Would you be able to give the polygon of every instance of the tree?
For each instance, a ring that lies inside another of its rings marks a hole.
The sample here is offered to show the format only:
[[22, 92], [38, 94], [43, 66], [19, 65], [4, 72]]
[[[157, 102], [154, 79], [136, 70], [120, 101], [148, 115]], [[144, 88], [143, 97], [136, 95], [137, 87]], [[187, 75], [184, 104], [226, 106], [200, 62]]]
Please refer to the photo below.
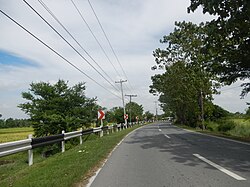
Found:
[[180, 22], [175, 22], [176, 27], [173, 32], [163, 38], [160, 42], [166, 44], [166, 49], [156, 49], [153, 54], [157, 65], [153, 69], [159, 68], [167, 70], [165, 73], [151, 77], [153, 83], [150, 87], [150, 92], [154, 94], [160, 93], [159, 101], [162, 103], [163, 109], [172, 111], [176, 114], [178, 122], [188, 125], [188, 124], [197, 125], [202, 122], [204, 118], [204, 114], [203, 110], [206, 103], [212, 99], [212, 93], [215, 93], [215, 88], [219, 85], [215, 82], [216, 78], [203, 67], [203, 62], [207, 61], [209, 57], [202, 55], [202, 47], [204, 44], [204, 39], [205, 33], [202, 23], [198, 26], [192, 23]]
[[[220, 77], [220, 81], [226, 84], [231, 84], [239, 79], [244, 80], [250, 78], [250, 32], [250, 0], [239, 0], [235, 1], [221, 0], [212, 1], [208, 0], [191, 0], [191, 4], [188, 8], [188, 12], [195, 11], [200, 5], [203, 9], [203, 13], [208, 13], [215, 16], [213, 20], [207, 23], [205, 27], [207, 35], [203, 48], [203, 54], [206, 55], [207, 53], [211, 54], [210, 61], [207, 61], [204, 65], [217, 75]], [[243, 88], [241, 96], [244, 97], [250, 90], [250, 83], [242, 84]]]
[[148, 112], [150, 111], [146, 111], [143, 115], [144, 119], [150, 120], [153, 119], [154, 115], [155, 114]]
[[129, 116], [129, 120], [130, 118], [132, 122], [136, 121], [136, 116], [139, 116], [137, 117], [142, 118], [143, 112], [143, 106], [138, 104], [135, 102], [131, 102], [127, 103], [125, 107]]
[[46, 136], [61, 133], [62, 130], [68, 131], [72, 131], [76, 130], [80, 127], [84, 127], [89, 126], [91, 122], [95, 120], [98, 107], [96, 104], [96, 99], [90, 99], [85, 96], [85, 87], [84, 83], [79, 83], [69, 88], [66, 81], [60, 80], [53, 85], [49, 83], [42, 82], [38, 83], [31, 83], [30, 86], [31, 87], [28, 92], [23, 92], [21, 96], [29, 102], [18, 105], [24, 112], [30, 116], [31, 120], [34, 130], [36, 136]]
[[123, 108], [121, 107], [113, 107], [109, 112], [108, 110], [107, 115], [108, 119], [112, 122], [119, 123], [124, 123], [124, 121], [123, 114], [124, 116]]

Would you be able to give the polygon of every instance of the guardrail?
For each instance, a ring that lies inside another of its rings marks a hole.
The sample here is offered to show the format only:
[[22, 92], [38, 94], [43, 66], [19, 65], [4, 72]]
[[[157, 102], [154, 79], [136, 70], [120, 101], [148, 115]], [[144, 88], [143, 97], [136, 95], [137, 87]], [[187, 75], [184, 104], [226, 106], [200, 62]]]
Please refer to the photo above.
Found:
[[[29, 135], [28, 139], [10, 142], [0, 144], [0, 157], [6, 156], [28, 150], [28, 160], [29, 166], [33, 164], [33, 149], [40, 147], [57, 143], [61, 142], [61, 146], [62, 152], [65, 152], [65, 141], [70, 139], [73, 138], [79, 137], [80, 139], [80, 144], [84, 143], [82, 142], [82, 136], [94, 133], [99, 133], [100, 137], [104, 136], [103, 135], [103, 131], [107, 131], [107, 134], [114, 132], [114, 129], [116, 132], [126, 128], [128, 127], [123, 124], [116, 124], [116, 125], [93, 128], [85, 130], [74, 131], [72, 132], [66, 132], [62, 131], [62, 134], [54, 135], [45, 137], [33, 138], [32, 139], [32, 135]], [[137, 124], [142, 124], [145, 122], [141, 122], [135, 123], [135, 122], [128, 125], [131, 126]]]

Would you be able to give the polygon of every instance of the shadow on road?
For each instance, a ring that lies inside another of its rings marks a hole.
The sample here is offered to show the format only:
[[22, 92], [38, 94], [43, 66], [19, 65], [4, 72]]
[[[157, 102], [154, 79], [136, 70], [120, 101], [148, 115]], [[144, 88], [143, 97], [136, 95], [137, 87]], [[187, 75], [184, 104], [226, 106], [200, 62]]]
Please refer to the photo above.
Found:
[[[181, 129], [171, 126], [165, 124], [160, 126], [161, 132], [159, 131], [158, 126], [150, 125], [138, 130], [132, 135], [130, 140], [123, 142], [129, 144], [139, 144], [142, 149], [150, 149], [154, 148], [157, 151], [170, 153], [172, 155], [171, 159], [179, 163], [190, 166], [195, 166], [204, 163], [197, 158], [192, 155], [194, 154], [198, 154], [223, 167], [228, 168], [231, 170], [243, 172], [250, 172], [250, 146], [238, 143], [225, 140], [219, 139], [185, 131]], [[216, 169], [211, 166], [207, 165], [206, 167], [210, 169]], [[170, 139], [166, 138], [164, 135], [164, 133], [171, 137]]]

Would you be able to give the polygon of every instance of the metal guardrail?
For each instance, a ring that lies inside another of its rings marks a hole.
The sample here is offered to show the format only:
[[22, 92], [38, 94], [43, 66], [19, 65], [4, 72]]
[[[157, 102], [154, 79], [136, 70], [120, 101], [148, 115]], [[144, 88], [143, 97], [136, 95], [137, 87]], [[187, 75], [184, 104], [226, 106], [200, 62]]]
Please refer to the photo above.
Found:
[[12, 154], [18, 153], [19, 152], [26, 151], [32, 149], [31, 142], [33, 141], [30, 139], [25, 139], [27, 140], [22, 140], [10, 142], [0, 144], [0, 157], [6, 156]]
[[[116, 131], [120, 130], [123, 128], [128, 128], [121, 124], [116, 124], [116, 125], [93, 128], [89, 129], [70, 132], [64, 133], [66, 132], [62, 131], [62, 134], [55, 135], [43, 137], [36, 138], [32, 138], [32, 134], [31, 136], [30, 134], [28, 139], [10, 142], [0, 144], [0, 157], [6, 156], [17, 153], [25, 151], [29, 150], [28, 151], [29, 165], [33, 165], [33, 149], [44, 146], [52, 144], [61, 142], [62, 148], [62, 152], [66, 151], [65, 150], [65, 141], [70, 139], [73, 138], [80, 137], [80, 144], [82, 144], [82, 136], [94, 133], [99, 133], [101, 138], [103, 135], [103, 131], [106, 131], [108, 135], [110, 130], [116, 129]], [[142, 122], [140, 123], [136, 123], [139, 124], [144, 123]]]

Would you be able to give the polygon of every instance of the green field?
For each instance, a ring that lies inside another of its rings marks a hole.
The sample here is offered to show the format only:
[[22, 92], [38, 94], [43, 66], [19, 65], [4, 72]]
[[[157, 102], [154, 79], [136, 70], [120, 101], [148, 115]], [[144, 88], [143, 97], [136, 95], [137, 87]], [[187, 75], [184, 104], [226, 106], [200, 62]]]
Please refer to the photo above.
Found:
[[8, 142], [13, 141], [25, 139], [27, 138], [29, 134], [33, 134], [34, 132], [33, 133], [33, 128], [29, 127], [24, 127], [20, 128], [10, 128], [0, 129], [0, 143]]
[[27, 152], [11, 155], [6, 157], [0, 158], [0, 186], [2, 187], [13, 186], [24, 187], [28, 186], [33, 187], [45, 187], [49, 186], [58, 187], [63, 187], [76, 186], [80, 183], [86, 183], [88, 177], [93, 173], [93, 169], [99, 167], [110, 152], [117, 144], [120, 140], [130, 132], [139, 127], [140, 126], [135, 126], [135, 127], [124, 130], [107, 135], [106, 135], [101, 138], [97, 135], [93, 134], [89, 136], [84, 136], [84, 141], [82, 145], [77, 145], [70, 149], [66, 149], [66, 153], [58, 153], [48, 158], [42, 158], [35, 148], [34, 153], [34, 164], [29, 167], [27, 163]]

